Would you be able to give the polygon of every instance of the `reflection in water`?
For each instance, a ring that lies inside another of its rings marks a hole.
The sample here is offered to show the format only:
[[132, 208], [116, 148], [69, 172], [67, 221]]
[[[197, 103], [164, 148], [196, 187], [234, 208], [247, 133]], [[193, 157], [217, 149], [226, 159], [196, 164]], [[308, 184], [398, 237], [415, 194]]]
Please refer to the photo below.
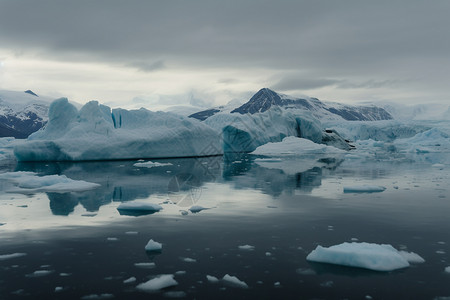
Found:
[[[342, 162], [337, 159], [313, 161], [308, 160], [284, 161], [280, 164], [257, 164], [253, 162], [255, 158], [247, 154], [230, 153], [222, 157], [192, 158], [163, 160], [172, 163], [170, 166], [147, 168], [133, 166], [136, 161], [115, 161], [71, 163], [19, 163], [15, 171], [30, 171], [45, 175], [53, 174], [64, 175], [75, 180], [81, 180], [101, 184], [99, 188], [90, 191], [61, 193], [47, 193], [50, 203], [52, 214], [66, 216], [72, 213], [77, 205], [81, 204], [88, 212], [97, 212], [101, 206], [114, 202], [121, 202], [148, 198], [153, 195], [167, 199], [182, 208], [187, 208], [196, 204], [202, 194], [202, 189], [205, 183], [217, 182], [232, 185], [234, 189], [255, 189], [269, 195], [277, 197], [284, 193], [293, 194], [296, 190], [308, 193], [321, 185], [324, 169], [334, 169]], [[301, 170], [301, 172], [292, 172], [292, 170]], [[285, 170], [287, 164], [290, 170]]]

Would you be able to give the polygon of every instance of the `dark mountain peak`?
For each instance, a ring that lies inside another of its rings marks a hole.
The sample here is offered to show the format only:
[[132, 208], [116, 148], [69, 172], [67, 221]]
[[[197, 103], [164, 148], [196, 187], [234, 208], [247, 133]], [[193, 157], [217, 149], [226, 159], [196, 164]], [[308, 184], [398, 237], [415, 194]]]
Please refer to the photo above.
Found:
[[24, 91], [25, 93], [38, 97], [40, 97], [32, 91], [30, 90], [25, 90], [27, 91]]

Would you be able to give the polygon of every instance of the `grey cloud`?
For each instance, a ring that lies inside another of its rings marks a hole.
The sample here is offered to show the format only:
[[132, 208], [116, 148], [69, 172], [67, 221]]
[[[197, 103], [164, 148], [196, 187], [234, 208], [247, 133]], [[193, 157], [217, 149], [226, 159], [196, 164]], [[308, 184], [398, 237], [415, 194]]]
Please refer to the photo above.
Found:
[[393, 87], [398, 86], [399, 82], [395, 80], [382, 80], [384, 81], [369, 80], [362, 82], [353, 82], [346, 80], [344, 80], [339, 82], [340, 83], [336, 86], [339, 88], [348, 89], [360, 88], [373, 89], [385, 87]]
[[274, 89], [283, 91], [298, 90], [307, 90], [319, 88], [336, 84], [338, 82], [337, 80], [321, 78], [308, 77], [286, 76], [281, 79], [271, 87]]
[[135, 62], [127, 64], [127, 66], [132, 67], [144, 72], [153, 72], [159, 70], [165, 69], [166, 67], [164, 61], [160, 60], [150, 63], [148, 62]]

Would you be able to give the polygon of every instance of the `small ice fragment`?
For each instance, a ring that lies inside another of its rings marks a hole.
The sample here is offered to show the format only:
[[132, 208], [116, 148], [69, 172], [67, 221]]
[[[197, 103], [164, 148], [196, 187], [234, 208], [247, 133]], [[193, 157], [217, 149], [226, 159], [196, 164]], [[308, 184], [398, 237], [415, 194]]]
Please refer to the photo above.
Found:
[[181, 257], [180, 259], [185, 262], [192, 263], [196, 262], [197, 260], [195, 259], [186, 257], [186, 258]]
[[212, 283], [216, 283], [220, 281], [219, 280], [217, 277], [210, 275], [206, 275], [206, 277], [208, 281], [208, 282]]
[[358, 241], [358, 238], [351, 238], [351, 241]]
[[267, 256], [271, 256], [272, 255], [271, 252], [266, 252], [265, 255]]
[[27, 255], [26, 253], [11, 253], [13, 254], [8, 254], [0, 255], [0, 261], [3, 260], [4, 260], [20, 257]]
[[255, 248], [255, 246], [250, 245], [246, 244], [248, 245], [242, 245], [237, 247], [241, 250], [250, 251], [253, 251]]
[[55, 287], [54, 292], [61, 292], [63, 289], [63, 287], [57, 286], [59, 287]]
[[343, 192], [346, 193], [369, 193], [382, 192], [387, 189], [386, 188], [382, 186], [363, 185], [359, 186], [347, 186], [343, 188]]
[[313, 269], [305, 268], [300, 268], [296, 270], [296, 273], [302, 275], [315, 275], [316, 273]]
[[107, 241], [118, 241], [119, 239], [115, 237], [109, 237], [108, 236]]
[[190, 209], [189, 207], [189, 211], [191, 211], [193, 213], [197, 213], [203, 211], [201, 210], [206, 210], [210, 208], [208, 208], [196, 205], [193, 206], [192, 205]]
[[170, 274], [164, 274], [156, 277], [146, 282], [140, 284], [135, 287], [139, 290], [140, 290], [148, 292], [156, 291], [172, 286], [178, 285], [178, 282], [174, 279], [174, 275]]
[[334, 283], [333, 281], [327, 281], [322, 283], [321, 282], [320, 286], [325, 287], [332, 287]]
[[274, 287], [281, 287], [281, 283], [279, 282], [275, 282], [274, 285]]
[[127, 231], [129, 232], [125, 232], [125, 234], [130, 235], [136, 235], [139, 233], [136, 231]]
[[245, 289], [249, 287], [248, 286], [245, 282], [240, 280], [236, 277], [235, 276], [231, 276], [228, 274], [227, 274], [222, 278], [222, 282], [223, 281], [227, 284], [234, 287], [245, 288]]
[[92, 294], [81, 297], [82, 300], [89, 300], [106, 299], [110, 299], [114, 298], [114, 294], [104, 293], [102, 294]]
[[136, 280], [136, 278], [135, 277], [131, 277], [123, 281], [124, 284], [134, 283]]
[[37, 270], [30, 274], [27, 274], [26, 277], [41, 277], [46, 276], [54, 272], [53, 270]]
[[444, 271], [447, 273], [450, 273], [450, 266], [446, 267]]
[[140, 263], [137, 263], [133, 264], [137, 267], [142, 268], [154, 268], [156, 266], [154, 262], [144, 262]]
[[186, 271], [179, 271], [175, 272], [175, 275], [185, 275], [186, 273]]
[[71, 275], [71, 273], [60, 273], [59, 276], [64, 277], [72, 276]]
[[154, 239], [150, 239], [146, 246], [145, 245], [145, 250], [148, 251], [161, 251], [162, 249], [162, 244], [153, 240]]
[[173, 164], [169, 163], [162, 163], [149, 161], [147, 162], [139, 162], [134, 164], [133, 166], [138, 167], [144, 167], [148, 168], [157, 167], [170, 166]]
[[130, 211], [140, 211], [157, 212], [163, 209], [160, 205], [152, 203], [141, 202], [137, 201], [131, 201], [129, 202], [125, 202], [120, 204], [117, 208], [117, 210]]
[[442, 164], [436, 163], [438, 164], [433, 164], [432, 167], [440, 170], [444, 169], [445, 165], [443, 164]]

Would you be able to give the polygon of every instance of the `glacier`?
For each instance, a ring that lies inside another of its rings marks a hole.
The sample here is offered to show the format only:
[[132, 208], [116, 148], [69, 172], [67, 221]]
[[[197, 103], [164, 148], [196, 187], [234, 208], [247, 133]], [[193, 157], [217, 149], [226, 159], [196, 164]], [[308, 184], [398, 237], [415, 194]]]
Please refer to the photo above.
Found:
[[215, 155], [222, 154], [222, 149], [218, 133], [210, 127], [196, 120], [164, 112], [153, 112], [142, 108], [138, 110], [112, 109], [95, 101], [88, 102], [79, 110], [64, 97], [55, 101], [50, 105], [48, 123], [45, 128], [29, 136], [27, 142], [17, 145], [14, 149], [14, 153], [18, 161], [78, 161], [128, 159], [155, 158], [165, 158]]

